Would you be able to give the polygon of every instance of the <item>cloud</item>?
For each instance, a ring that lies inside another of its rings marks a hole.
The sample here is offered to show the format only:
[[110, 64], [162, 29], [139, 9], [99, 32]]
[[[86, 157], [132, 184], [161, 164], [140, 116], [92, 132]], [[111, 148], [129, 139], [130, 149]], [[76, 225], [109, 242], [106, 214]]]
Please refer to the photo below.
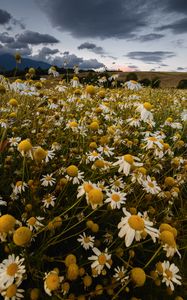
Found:
[[187, 1], [185, 0], [165, 0], [166, 4], [165, 10], [168, 12], [169, 11], [177, 13], [176, 12], [183, 14], [187, 14]]
[[9, 23], [9, 22], [12, 18], [11, 14], [4, 10], [0, 9], [0, 25], [4, 25], [8, 23]]
[[0, 33], [0, 42], [5, 43], [10, 43], [14, 42], [14, 38], [10, 36], [9, 35], [7, 32], [2, 32], [4, 33]]
[[65, 65], [69, 68], [73, 68], [76, 65], [78, 65], [80, 69], [97, 69], [105, 66], [104, 65], [104, 64], [100, 62], [96, 59], [84, 59], [81, 57], [79, 57], [74, 54], [66, 54], [62, 56], [50, 57], [48, 60], [48, 62], [53, 65], [56, 65], [60, 67], [64, 66], [64, 62], [67, 62], [67, 65]]
[[151, 51], [153, 52], [145, 51], [132, 51], [134, 52], [129, 52], [126, 56], [131, 59], [133, 59], [143, 61], [147, 63], [158, 63], [162, 62], [163, 59], [166, 59], [175, 56], [175, 54], [174, 52], [164, 51]]
[[60, 42], [54, 37], [48, 34], [43, 34], [36, 32], [27, 30], [23, 33], [16, 36], [17, 37], [17, 41], [24, 43], [33, 44], [31, 45], [48, 44], [52, 44]]
[[79, 50], [86, 49], [97, 54], [105, 54], [105, 52], [103, 48], [99, 46], [97, 46], [97, 45], [93, 43], [92, 43], [87, 42], [83, 43], [79, 46], [77, 47]]
[[177, 70], [180, 71], [186, 70], [187, 68], [179, 67], [178, 66]]
[[142, 0], [131, 1], [127, 0], [97, 0], [93, 1], [83, 0], [79, 1], [75, 0], [54, 0], [56, 1], [46, 0], [40, 1], [36, 0], [39, 6], [47, 15], [53, 26], [64, 32], [68, 32], [75, 37], [93, 37], [108, 38], [112, 37], [119, 38], [128, 38], [133, 36], [140, 29], [148, 25], [148, 20], [152, 6], [152, 1], [145, 0], [145, 4], [142, 6]]
[[60, 51], [57, 49], [53, 49], [46, 47], [42, 47], [44, 48], [40, 49], [37, 55], [32, 56], [34, 59], [42, 61], [46, 61], [46, 62], [52, 57], [50, 56], [56, 54]]
[[140, 36], [135, 40], [139, 40], [141, 42], [147, 42], [160, 39], [164, 37], [164, 35], [162, 34], [150, 33], [152, 34], [148, 34]]
[[186, 33], [187, 31], [187, 17], [185, 18], [183, 18], [172, 23], [164, 25], [157, 27], [157, 30], [163, 31], [164, 30], [170, 29], [174, 34], [179, 34]]

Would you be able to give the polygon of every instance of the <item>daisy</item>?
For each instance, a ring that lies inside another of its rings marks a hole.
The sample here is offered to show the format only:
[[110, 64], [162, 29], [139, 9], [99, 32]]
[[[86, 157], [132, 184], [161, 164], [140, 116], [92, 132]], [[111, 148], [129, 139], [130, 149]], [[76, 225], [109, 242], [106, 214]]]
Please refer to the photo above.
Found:
[[13, 194], [17, 195], [23, 193], [21, 192], [25, 192], [25, 188], [29, 187], [28, 186], [26, 182], [21, 181], [17, 181], [14, 187], [13, 188]]
[[146, 176], [148, 177], [144, 180], [142, 180], [143, 189], [148, 193], [154, 194], [158, 194], [161, 190], [162, 189], [158, 186], [156, 181], [151, 179], [151, 177], [150, 176]]
[[144, 138], [144, 142], [146, 142], [146, 144], [144, 148], [147, 150], [150, 149], [155, 149], [155, 147], [158, 147], [159, 149], [163, 149], [163, 145], [160, 140], [155, 137], [156, 136], [150, 136], [152, 137], [148, 137]]
[[15, 257], [15, 254], [13, 254], [8, 256], [8, 259], [3, 260], [0, 265], [0, 289], [4, 289], [8, 288], [11, 284], [15, 283], [18, 285], [22, 282], [23, 276], [24, 273], [26, 272], [25, 267], [23, 264], [24, 260], [24, 258], [21, 258], [20, 260], [19, 256]]
[[103, 159], [101, 155], [101, 154], [94, 150], [94, 151], [87, 153], [86, 154], [87, 156], [86, 163], [93, 162], [96, 160], [99, 160], [97, 159], [102, 160]]
[[76, 176], [71, 176], [67, 175], [65, 176], [68, 181], [72, 181], [73, 184], [80, 184], [80, 182], [84, 180], [84, 172], [81, 172], [79, 170]]
[[120, 267], [118, 266], [114, 269], [115, 273], [113, 277], [116, 279], [116, 280], [121, 282], [121, 284], [125, 284], [125, 283], [129, 278], [129, 276], [126, 276], [126, 273], [127, 271], [124, 266]]
[[115, 166], [119, 165], [119, 167], [118, 172], [122, 172], [127, 176], [128, 176], [130, 172], [132, 167], [135, 166], [142, 166], [143, 164], [139, 162], [141, 160], [137, 157], [133, 156], [129, 154], [127, 154], [119, 157], [117, 157], [118, 159], [118, 161], [112, 164]]
[[111, 259], [111, 254], [108, 254], [108, 250], [106, 248], [104, 252], [102, 252], [97, 248], [95, 247], [92, 249], [95, 254], [90, 257], [87, 258], [92, 261], [94, 262], [91, 264], [91, 268], [96, 270], [98, 274], [99, 275], [104, 268], [105, 266], [110, 269], [109, 259], [110, 261]]
[[44, 226], [40, 221], [44, 220], [46, 218], [42, 217], [38, 216], [39, 217], [32, 217], [28, 219], [26, 223], [27, 223], [27, 225], [32, 232], [34, 229], [36, 230], [40, 230], [39, 229]]
[[140, 213], [136, 214], [138, 215], [133, 215], [124, 208], [123, 207], [123, 211], [125, 215], [125, 217], [123, 217], [118, 225], [118, 229], [120, 229], [118, 236], [122, 239], [125, 235], [125, 243], [126, 247], [128, 247], [132, 244], [133, 240], [139, 241], [142, 239], [142, 235], [147, 234], [149, 234], [153, 240], [153, 242], [156, 242], [156, 237], [158, 237], [158, 230], [152, 227], [153, 226], [153, 222], [149, 221], [147, 217], [148, 216], [142, 216], [142, 214]]
[[115, 175], [114, 177], [109, 179], [111, 189], [116, 191], [120, 191], [119, 190], [124, 188], [125, 186], [124, 182], [123, 184], [123, 179], [118, 177]]
[[136, 81], [134, 80], [130, 80], [126, 82], [125, 81], [124, 87], [126, 87], [130, 90], [138, 91], [138, 90], [142, 89], [142, 85]]
[[153, 115], [151, 111], [150, 111], [152, 107], [152, 106], [149, 102], [145, 102], [145, 103], [138, 105], [138, 106], [136, 110], [140, 113], [141, 120], [145, 122], [150, 122], [148, 121], [152, 122], [153, 120]]
[[54, 174], [50, 173], [52, 174], [43, 175], [43, 177], [40, 181], [42, 182], [41, 185], [46, 187], [49, 186], [53, 186], [55, 184], [56, 180], [56, 179], [51, 176]]
[[61, 146], [58, 142], [54, 142], [51, 147], [51, 149], [55, 151], [56, 149], [56, 151], [61, 150], [62, 147]]
[[88, 182], [84, 181], [86, 182], [82, 182], [84, 183], [78, 187], [78, 191], [77, 198], [79, 198], [83, 196], [84, 194], [88, 193], [91, 189], [96, 188], [96, 184], [94, 184], [89, 181]]
[[24, 297], [22, 294], [24, 291], [23, 289], [18, 289], [18, 286], [15, 284], [11, 284], [7, 289], [2, 291], [1, 294], [4, 298], [4, 300], [18, 300]]
[[93, 248], [94, 244], [95, 237], [88, 235], [90, 236], [86, 236], [85, 232], [84, 231], [82, 235], [79, 235], [79, 239], [78, 237], [77, 241], [80, 242], [84, 249], [87, 250], [90, 248]]
[[106, 192], [107, 198], [104, 202], [106, 203], [110, 203], [110, 205], [112, 209], [117, 209], [115, 208], [119, 209], [121, 208], [121, 204], [124, 204], [126, 201], [126, 193], [118, 192], [114, 190], [111, 190], [110, 194], [108, 191], [107, 194]]
[[47, 194], [46, 197], [45, 195], [42, 201], [44, 204], [42, 205], [46, 208], [50, 208], [48, 207], [50, 206], [54, 207], [55, 205], [55, 203], [56, 197], [51, 194]]
[[46, 163], [53, 159], [55, 156], [54, 150], [46, 150], [46, 154], [45, 161]]
[[21, 138], [19, 137], [11, 137], [10, 139], [9, 137], [9, 142], [11, 147], [17, 147], [19, 142], [21, 141]]
[[165, 261], [162, 263], [163, 273], [163, 277], [162, 282], [166, 284], [166, 286], [171, 288], [172, 291], [174, 291], [174, 283], [178, 285], [181, 285], [181, 276], [177, 274], [179, 271], [178, 267], [173, 263], [171, 265], [169, 261]]
[[173, 248], [171, 245], [165, 244], [163, 246], [163, 250], [166, 251], [166, 257], [173, 257], [176, 252], [179, 256], [181, 259], [181, 255], [179, 251], [178, 250], [176, 244]]
[[141, 123], [141, 120], [137, 117], [138, 118], [133, 117], [135, 118], [129, 118], [126, 120], [129, 125], [133, 127], [140, 127]]
[[106, 146], [101, 146], [98, 148], [96, 149], [102, 154], [100, 155], [104, 154], [109, 157], [114, 155], [114, 151], [113, 153], [114, 148], [110, 148], [109, 146], [105, 145]]
[[45, 273], [44, 282], [44, 289], [46, 293], [50, 296], [52, 296], [52, 292], [58, 290], [60, 286], [60, 284], [64, 278], [64, 277], [58, 275], [58, 273], [54, 270], [52, 271], [48, 272], [50, 273]]

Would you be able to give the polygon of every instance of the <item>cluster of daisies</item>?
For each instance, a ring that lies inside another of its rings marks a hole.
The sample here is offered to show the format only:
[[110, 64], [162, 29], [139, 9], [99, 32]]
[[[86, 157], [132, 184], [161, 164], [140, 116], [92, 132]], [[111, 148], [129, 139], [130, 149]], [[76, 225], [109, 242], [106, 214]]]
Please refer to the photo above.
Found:
[[121, 88], [114, 86], [110, 89], [97, 86], [80, 84], [78, 74], [68, 83], [62, 80], [53, 67], [48, 74], [55, 76], [36, 81], [30, 79], [24, 82], [20, 80], [7, 84], [1, 94], [0, 117], [0, 177], [0, 294], [4, 300], [31, 299], [62, 299], [66, 300], [115, 299], [171, 299], [180, 300], [185, 299], [185, 268], [186, 230], [185, 223], [187, 212], [186, 199], [187, 165], [187, 95], [185, 91], [167, 90], [154, 90], [143, 88], [133, 80]]

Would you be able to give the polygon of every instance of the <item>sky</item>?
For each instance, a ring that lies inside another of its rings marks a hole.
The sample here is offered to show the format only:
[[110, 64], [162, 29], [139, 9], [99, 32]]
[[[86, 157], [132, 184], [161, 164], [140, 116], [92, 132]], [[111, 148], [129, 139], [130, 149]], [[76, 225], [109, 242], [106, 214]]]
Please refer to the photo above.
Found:
[[65, 64], [70, 67], [77, 65], [82, 69], [111, 69], [127, 71], [187, 71], [187, 0], [77, 0], [0, 0], [0, 54], [5, 53], [10, 53], [14, 54], [18, 52], [24, 57], [48, 62], [53, 65], [57, 65], [61, 67]]

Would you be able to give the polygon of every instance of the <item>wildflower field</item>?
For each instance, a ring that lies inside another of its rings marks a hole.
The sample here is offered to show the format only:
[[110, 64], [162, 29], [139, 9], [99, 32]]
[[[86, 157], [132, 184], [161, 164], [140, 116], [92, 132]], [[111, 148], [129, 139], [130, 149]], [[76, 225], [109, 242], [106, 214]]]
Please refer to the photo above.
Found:
[[102, 80], [98, 80], [98, 86], [80, 84], [78, 75], [68, 82], [59, 78], [55, 79], [51, 75], [38, 81], [30, 79], [29, 75], [25, 82], [18, 79], [11, 83], [1, 75], [0, 96], [0, 212], [0, 297], [5, 300], [28, 299], [35, 300], [45, 299], [84, 300], [95, 299], [110, 300], [139, 299], [146, 300], [187, 299], [187, 180], [187, 94], [186, 90], [144, 88], [131, 80], [118, 89], [114, 83], [112, 88], [104, 88]]

